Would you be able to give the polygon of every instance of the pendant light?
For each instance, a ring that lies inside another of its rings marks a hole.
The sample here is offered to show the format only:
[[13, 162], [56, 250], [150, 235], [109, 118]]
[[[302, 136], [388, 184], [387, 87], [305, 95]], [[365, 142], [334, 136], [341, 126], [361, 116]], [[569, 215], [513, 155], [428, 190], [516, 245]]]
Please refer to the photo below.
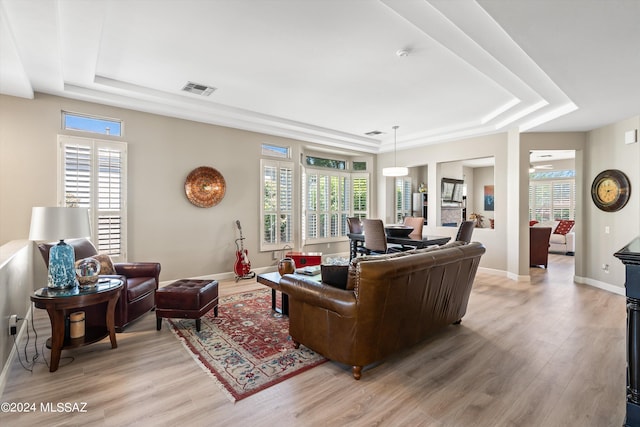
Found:
[[397, 167], [397, 129], [399, 126], [395, 125], [397, 126], [393, 126], [394, 132], [394, 167], [389, 167], [383, 168], [382, 172], [383, 176], [395, 177], [408, 176], [408, 167]]

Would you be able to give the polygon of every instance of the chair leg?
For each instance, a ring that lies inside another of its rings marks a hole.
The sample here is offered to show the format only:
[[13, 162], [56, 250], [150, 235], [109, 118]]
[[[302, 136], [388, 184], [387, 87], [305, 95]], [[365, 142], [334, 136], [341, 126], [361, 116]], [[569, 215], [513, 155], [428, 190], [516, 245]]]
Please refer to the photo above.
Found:
[[352, 373], [355, 380], [359, 380], [361, 378], [362, 366], [353, 366], [352, 369]]

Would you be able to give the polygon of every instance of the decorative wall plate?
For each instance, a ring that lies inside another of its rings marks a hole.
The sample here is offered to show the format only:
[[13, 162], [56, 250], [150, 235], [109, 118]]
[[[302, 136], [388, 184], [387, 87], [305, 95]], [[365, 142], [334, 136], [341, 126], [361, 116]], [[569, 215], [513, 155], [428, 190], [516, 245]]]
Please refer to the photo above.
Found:
[[204, 208], [208, 208], [217, 205], [224, 197], [226, 189], [226, 183], [222, 175], [216, 169], [209, 167], [203, 166], [197, 168], [190, 172], [185, 181], [185, 192], [188, 199], [193, 205]]

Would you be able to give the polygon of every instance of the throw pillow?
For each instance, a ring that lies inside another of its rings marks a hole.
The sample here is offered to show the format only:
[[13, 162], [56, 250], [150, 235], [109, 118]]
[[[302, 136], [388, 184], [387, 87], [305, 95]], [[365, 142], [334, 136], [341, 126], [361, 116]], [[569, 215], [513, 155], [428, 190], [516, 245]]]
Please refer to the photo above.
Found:
[[576, 221], [572, 220], [560, 220], [559, 223], [554, 232], [554, 234], [566, 235], [573, 227]]
[[536, 220], [530, 220], [529, 222], [529, 226], [533, 226], [539, 222]]
[[109, 255], [105, 254], [100, 254], [92, 257], [100, 262], [100, 275], [112, 275], [117, 274], [114, 267], [113, 263]]

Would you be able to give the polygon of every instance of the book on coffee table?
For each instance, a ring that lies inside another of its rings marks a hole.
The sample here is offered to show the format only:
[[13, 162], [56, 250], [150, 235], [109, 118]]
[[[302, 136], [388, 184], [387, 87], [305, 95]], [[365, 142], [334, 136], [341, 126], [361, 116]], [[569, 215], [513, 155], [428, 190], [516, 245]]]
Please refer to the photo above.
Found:
[[316, 265], [314, 266], [308, 266], [296, 269], [296, 273], [301, 274], [312, 276], [313, 276], [317, 275], [321, 273], [321, 267], [320, 265]]

